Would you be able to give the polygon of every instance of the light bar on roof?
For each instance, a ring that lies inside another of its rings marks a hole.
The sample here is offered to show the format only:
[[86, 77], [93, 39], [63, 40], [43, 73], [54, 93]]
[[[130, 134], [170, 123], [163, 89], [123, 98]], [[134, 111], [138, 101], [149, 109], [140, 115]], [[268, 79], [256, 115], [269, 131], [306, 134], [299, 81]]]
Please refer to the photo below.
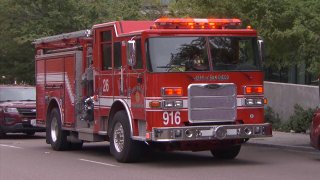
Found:
[[189, 18], [161, 18], [156, 20], [154, 25], [150, 28], [155, 29], [216, 29], [233, 28], [238, 27], [242, 24], [240, 19], [215, 19], [211, 18], [207, 19]]

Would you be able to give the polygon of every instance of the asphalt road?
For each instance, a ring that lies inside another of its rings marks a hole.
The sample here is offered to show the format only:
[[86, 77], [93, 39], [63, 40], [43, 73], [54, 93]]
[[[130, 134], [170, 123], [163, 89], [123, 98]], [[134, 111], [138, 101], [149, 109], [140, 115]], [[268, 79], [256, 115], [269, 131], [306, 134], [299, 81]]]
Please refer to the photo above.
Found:
[[83, 150], [77, 151], [65, 151], [61, 152], [53, 151], [50, 146], [46, 144], [43, 134], [36, 134], [36, 137], [28, 137], [24, 135], [12, 135], [8, 136], [4, 139], [0, 139], [0, 180], [101, 180], [110, 180], [114, 179], [119, 180], [125, 179], [132, 180], [165, 180], [176, 179], [186, 180], [190, 179], [230, 180], [234, 179], [239, 180], [249, 180], [253, 179], [262, 180], [293, 180], [297, 179], [310, 180], [320, 179], [320, 152], [311, 152], [287, 150], [269, 147], [264, 147], [245, 145], [236, 160], [218, 160], [213, 158], [209, 152], [174, 152], [166, 153], [158, 152], [150, 153], [142, 162], [131, 164], [125, 164], [119, 163], [110, 155], [108, 143], [96, 143], [84, 144]]

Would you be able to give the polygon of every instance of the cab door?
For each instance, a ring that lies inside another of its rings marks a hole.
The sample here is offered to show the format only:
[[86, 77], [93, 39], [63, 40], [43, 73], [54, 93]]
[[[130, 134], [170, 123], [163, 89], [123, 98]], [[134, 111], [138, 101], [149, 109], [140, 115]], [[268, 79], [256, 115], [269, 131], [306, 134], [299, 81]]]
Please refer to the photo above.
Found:
[[136, 61], [135, 65], [129, 68], [128, 77], [128, 85], [129, 91], [128, 95], [131, 103], [130, 102], [131, 109], [133, 116], [134, 122], [134, 126], [138, 128], [134, 128], [134, 136], [145, 136], [146, 123], [145, 112], [145, 103], [144, 105], [145, 99], [145, 70], [144, 65], [142, 59], [142, 54], [141, 39], [136, 39], [136, 50], [135, 55]]
[[96, 67], [98, 67], [99, 73], [95, 77], [95, 81], [98, 83], [95, 83], [95, 92], [97, 92], [98, 98], [98, 106], [95, 106], [95, 119], [94, 130], [95, 132], [102, 131], [106, 131], [106, 121], [112, 105], [113, 103], [114, 90], [113, 65], [112, 61], [113, 55], [113, 36], [114, 32], [113, 28], [104, 28], [102, 29], [97, 29], [95, 32], [96, 39], [95, 46], [96, 44], [95, 60], [94, 62]]
[[119, 41], [115, 40], [113, 44], [113, 65], [114, 69], [113, 72], [114, 82], [113, 86], [114, 96], [114, 100], [120, 99], [125, 100], [127, 100], [127, 76], [127, 69], [124, 65], [123, 67], [122, 57], [122, 53], [123, 51], [122, 46], [122, 42], [118, 40]]

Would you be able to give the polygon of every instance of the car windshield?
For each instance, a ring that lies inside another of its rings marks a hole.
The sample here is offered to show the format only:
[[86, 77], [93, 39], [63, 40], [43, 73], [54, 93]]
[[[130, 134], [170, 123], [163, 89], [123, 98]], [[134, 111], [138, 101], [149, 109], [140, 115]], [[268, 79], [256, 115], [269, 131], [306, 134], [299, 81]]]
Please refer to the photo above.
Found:
[[148, 38], [147, 45], [148, 69], [152, 72], [178, 72], [201, 71], [210, 71], [211, 69], [215, 71], [254, 71], [261, 70], [261, 64], [258, 57], [257, 38], [253, 37], [218, 37], [164, 37]]
[[14, 87], [12, 88], [1, 88], [0, 91], [0, 101], [35, 101], [36, 99], [36, 92], [35, 88], [18, 88]]

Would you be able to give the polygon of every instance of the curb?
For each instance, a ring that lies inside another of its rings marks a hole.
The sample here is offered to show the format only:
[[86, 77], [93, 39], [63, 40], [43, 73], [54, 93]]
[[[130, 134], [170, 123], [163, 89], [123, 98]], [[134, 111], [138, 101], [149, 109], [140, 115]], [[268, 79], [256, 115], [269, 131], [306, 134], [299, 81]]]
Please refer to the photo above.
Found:
[[311, 147], [307, 146], [301, 146], [287, 145], [271, 144], [262, 143], [254, 142], [249, 142], [245, 143], [245, 145], [254, 146], [266, 147], [275, 148], [283, 149], [288, 150], [302, 151], [307, 152], [311, 152], [320, 153], [320, 151], [317, 150], [310, 146]]

